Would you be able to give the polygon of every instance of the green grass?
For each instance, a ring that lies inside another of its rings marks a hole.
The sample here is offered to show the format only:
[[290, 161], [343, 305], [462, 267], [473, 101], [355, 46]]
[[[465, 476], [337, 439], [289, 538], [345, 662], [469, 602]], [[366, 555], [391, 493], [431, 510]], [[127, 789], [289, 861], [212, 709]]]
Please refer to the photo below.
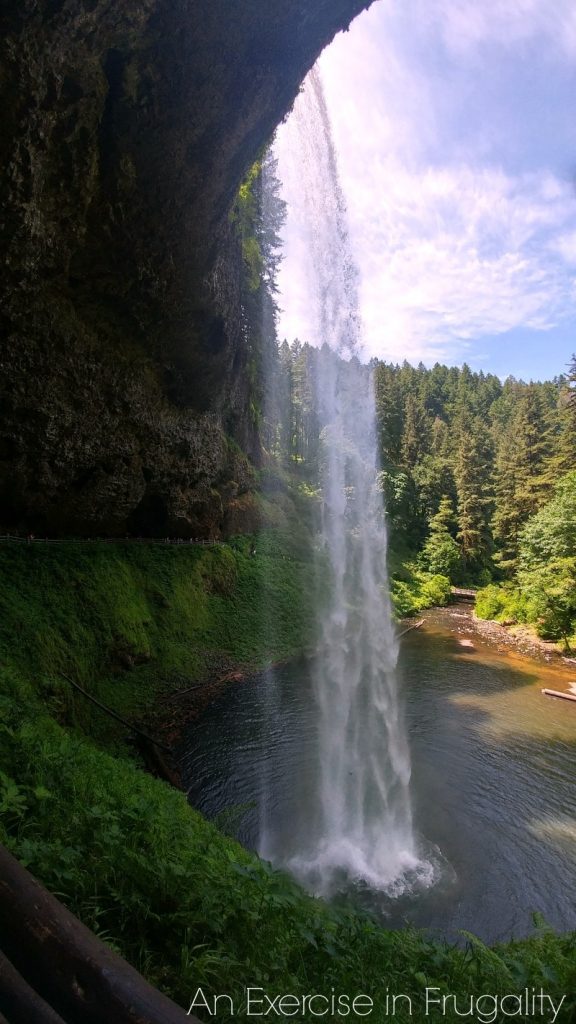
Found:
[[[209, 994], [230, 993], [241, 1021], [245, 985], [264, 986], [270, 994], [318, 992], [368, 993], [376, 1004], [369, 1020], [386, 1021], [385, 989], [413, 997], [414, 1015], [399, 1010], [394, 1019], [403, 1022], [423, 1019], [422, 1000], [426, 984], [466, 999], [470, 993], [508, 993], [539, 985], [555, 999], [567, 992], [571, 1006], [557, 1019], [570, 1021], [576, 987], [576, 943], [574, 935], [557, 937], [540, 924], [534, 938], [491, 950], [472, 938], [465, 949], [443, 945], [414, 930], [388, 931], [362, 914], [313, 900], [285, 875], [250, 854], [191, 809], [182, 794], [141, 771], [107, 721], [72, 695], [62, 674], [70, 675], [132, 716], [151, 706], [162, 688], [204, 677], [220, 659], [256, 666], [270, 657], [289, 657], [311, 641], [312, 562], [305, 532], [268, 532], [257, 541], [257, 556], [250, 558], [250, 537], [221, 548], [87, 544], [0, 549], [0, 732], [0, 839], [90, 927], [111, 943], [155, 983], [186, 1007], [199, 985]], [[430, 1020], [461, 1021], [450, 1008], [446, 1016], [431, 1015]], [[121, 666], [127, 652], [135, 663], [130, 670]]]
[[110, 743], [119, 739], [123, 732], [72, 690], [65, 677], [70, 677], [125, 716], [137, 716], [151, 708], [158, 693], [220, 674], [232, 665], [254, 670], [269, 660], [289, 659], [313, 642], [311, 605], [314, 585], [309, 548], [301, 537], [295, 540], [289, 532], [267, 531], [258, 538], [256, 557], [250, 557], [251, 538], [243, 538], [233, 544], [210, 547], [90, 543], [0, 547], [0, 679], [11, 677], [26, 685], [31, 699], [39, 699], [64, 723], [82, 727], [98, 740]]
[[[322, 992], [369, 993], [376, 1005], [371, 1020], [385, 1020], [385, 991], [408, 993], [419, 1006], [424, 986], [438, 986], [444, 993], [507, 993], [542, 984], [547, 994], [572, 994], [576, 989], [576, 944], [574, 936], [556, 937], [542, 926], [535, 938], [492, 950], [471, 939], [467, 950], [440, 944], [411, 929], [388, 931], [359, 913], [335, 909], [306, 895], [286, 876], [248, 853], [187, 806], [184, 796], [63, 728], [45, 715], [31, 719], [15, 693], [10, 702], [3, 700], [4, 720], [0, 798], [0, 837], [84, 922], [124, 954], [155, 983], [186, 1007], [199, 985], [211, 994], [230, 993], [239, 1008], [245, 984], [264, 986], [269, 992]], [[459, 1019], [448, 1012], [445, 1021]]]
[[1, 805], [2, 839], [92, 928], [107, 939], [159, 985], [185, 1005], [199, 984], [211, 992], [230, 992], [240, 1005], [246, 981], [282, 992], [328, 991], [332, 985], [342, 992], [367, 992], [383, 1008], [385, 987], [420, 998], [423, 985], [438, 986], [445, 992], [513, 992], [522, 984], [543, 984], [547, 992], [574, 991], [576, 968], [574, 937], [556, 938], [543, 928], [537, 938], [492, 952], [474, 941], [467, 950], [440, 945], [411, 930], [390, 933], [360, 914], [335, 910], [305, 895], [293, 882], [225, 837], [188, 807], [183, 796], [66, 730], [45, 715], [32, 720], [14, 693], [9, 708], [4, 698], [4, 731]]

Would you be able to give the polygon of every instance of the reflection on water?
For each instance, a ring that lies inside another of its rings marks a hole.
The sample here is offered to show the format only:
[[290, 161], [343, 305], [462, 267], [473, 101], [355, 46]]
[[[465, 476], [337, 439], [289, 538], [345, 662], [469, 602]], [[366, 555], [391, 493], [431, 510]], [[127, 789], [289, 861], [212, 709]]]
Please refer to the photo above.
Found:
[[[542, 697], [541, 687], [568, 688], [569, 672], [489, 649], [474, 637], [473, 649], [462, 647], [452, 631], [457, 611], [429, 614], [424, 630], [409, 634], [404, 640], [400, 666], [413, 762], [412, 786], [415, 821], [423, 852], [437, 867], [437, 883], [428, 890], [395, 900], [364, 890], [354, 896], [377, 910], [393, 925], [408, 921], [452, 934], [464, 928], [491, 942], [530, 932], [532, 911], [540, 911], [553, 927], [576, 928], [576, 705]], [[182, 769], [193, 804], [210, 817], [236, 807], [236, 833], [244, 844], [265, 854], [271, 840], [287, 861], [297, 854], [292, 824], [312, 800], [313, 783], [318, 767], [309, 665], [303, 662], [227, 691], [187, 733]]]

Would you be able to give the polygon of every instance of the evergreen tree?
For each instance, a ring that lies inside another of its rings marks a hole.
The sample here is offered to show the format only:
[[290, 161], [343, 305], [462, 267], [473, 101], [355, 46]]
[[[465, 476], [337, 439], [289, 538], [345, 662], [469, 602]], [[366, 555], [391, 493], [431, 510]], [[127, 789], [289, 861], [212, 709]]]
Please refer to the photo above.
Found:
[[572, 471], [558, 482], [552, 499], [535, 515], [528, 521], [520, 536], [520, 551], [518, 571], [518, 582], [531, 606], [540, 634], [552, 639], [562, 639], [567, 647], [576, 624], [576, 471]]
[[398, 368], [381, 363], [374, 368], [374, 382], [380, 456], [382, 467], [400, 466], [401, 460], [403, 429], [403, 401], [398, 372]]
[[475, 419], [468, 421], [462, 417], [458, 425], [458, 445], [455, 458], [454, 473], [457, 496], [457, 539], [459, 543], [464, 569], [473, 573], [485, 565], [491, 552], [491, 539], [489, 527], [489, 517], [492, 500], [491, 496], [490, 478], [491, 451], [489, 438], [481, 420]]
[[425, 543], [422, 554], [422, 563], [431, 573], [444, 575], [451, 579], [457, 579], [461, 564], [461, 551], [452, 534], [455, 528], [455, 521], [454, 508], [451, 498], [447, 495], [443, 495], [438, 511], [432, 518], [430, 522], [430, 534]]
[[549, 439], [545, 427], [545, 418], [541, 390], [538, 385], [530, 384], [521, 391], [509, 423], [503, 435], [497, 456], [495, 480], [496, 508], [493, 521], [494, 536], [500, 547], [500, 561], [504, 568], [514, 568], [517, 559], [519, 534], [523, 524], [543, 503], [550, 492], [550, 483], [545, 474], [545, 462], [551, 455]]
[[546, 481], [553, 487], [559, 478], [569, 472], [576, 467], [576, 391], [574, 387], [576, 383], [576, 356], [573, 356], [568, 377], [557, 382], [556, 390], [557, 398], [555, 406], [550, 418], [551, 423], [549, 433], [552, 440], [553, 451], [546, 467]]
[[401, 459], [405, 468], [410, 469], [414, 467], [422, 456], [428, 451], [430, 438], [430, 422], [422, 400], [410, 391], [405, 398], [403, 431], [401, 447]]

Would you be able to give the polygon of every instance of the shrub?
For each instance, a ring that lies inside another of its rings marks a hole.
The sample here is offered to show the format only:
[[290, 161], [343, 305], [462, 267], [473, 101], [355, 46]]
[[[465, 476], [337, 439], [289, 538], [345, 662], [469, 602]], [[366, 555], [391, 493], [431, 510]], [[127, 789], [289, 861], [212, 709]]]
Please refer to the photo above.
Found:
[[393, 579], [391, 583], [391, 594], [394, 611], [398, 617], [406, 617], [414, 614], [428, 607], [445, 605], [450, 601], [451, 587], [450, 581], [446, 576], [439, 574], [432, 575], [417, 570], [413, 565], [409, 570], [406, 563], [403, 568], [408, 578], [404, 579]]
[[426, 602], [426, 606], [441, 606], [445, 605], [449, 602], [451, 595], [451, 585], [450, 580], [447, 576], [440, 574], [435, 574], [423, 582], [421, 588], [421, 594]]
[[496, 620], [504, 612], [506, 605], [506, 592], [495, 584], [491, 584], [477, 592], [476, 599], [475, 612], [478, 618], [489, 620]]

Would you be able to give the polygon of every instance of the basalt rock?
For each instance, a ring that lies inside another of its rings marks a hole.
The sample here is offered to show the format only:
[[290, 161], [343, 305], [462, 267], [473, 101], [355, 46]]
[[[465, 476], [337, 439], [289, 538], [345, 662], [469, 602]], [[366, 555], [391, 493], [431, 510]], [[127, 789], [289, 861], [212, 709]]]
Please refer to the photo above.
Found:
[[371, 0], [4, 0], [0, 16], [2, 123], [0, 138], [1, 335], [0, 526], [53, 533], [219, 535], [231, 502], [237, 513], [252, 485], [252, 472], [238, 445], [256, 462], [259, 449], [257, 429], [249, 414], [248, 353], [240, 306], [241, 255], [228, 216], [240, 180], [292, 103], [300, 83], [321, 50]]

